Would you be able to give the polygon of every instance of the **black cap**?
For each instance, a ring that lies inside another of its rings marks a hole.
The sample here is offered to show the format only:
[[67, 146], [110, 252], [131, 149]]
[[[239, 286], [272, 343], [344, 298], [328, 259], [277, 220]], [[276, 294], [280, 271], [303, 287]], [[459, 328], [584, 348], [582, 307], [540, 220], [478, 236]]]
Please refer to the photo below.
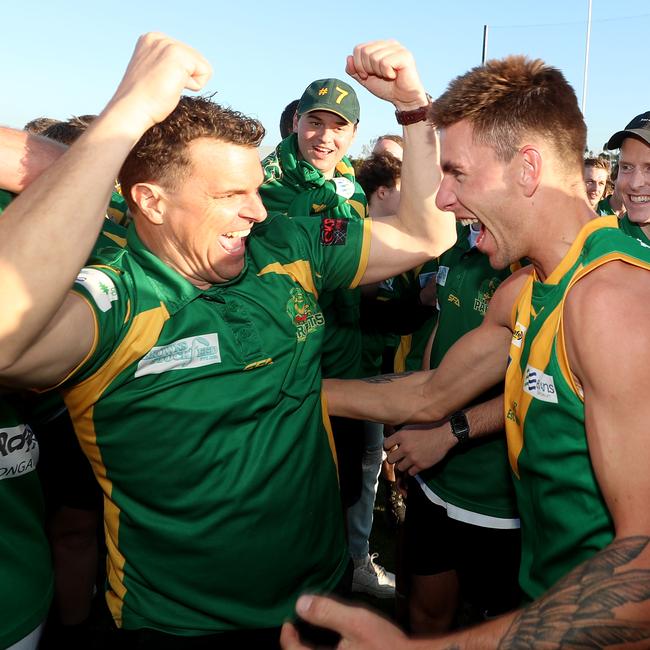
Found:
[[620, 148], [624, 139], [631, 136], [635, 136], [641, 139], [650, 145], [650, 110], [637, 116], [628, 124], [624, 130], [617, 132], [611, 136], [606, 146], [609, 150]]

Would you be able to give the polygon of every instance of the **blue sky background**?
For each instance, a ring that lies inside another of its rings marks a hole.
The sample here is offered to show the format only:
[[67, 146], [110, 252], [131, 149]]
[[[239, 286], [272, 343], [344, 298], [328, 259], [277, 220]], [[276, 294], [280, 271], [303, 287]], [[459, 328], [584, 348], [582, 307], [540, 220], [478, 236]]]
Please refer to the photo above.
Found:
[[[333, 76], [345, 78], [345, 58], [355, 44], [378, 38], [396, 38], [414, 52], [423, 81], [433, 97], [442, 92], [449, 80], [481, 62], [483, 24], [489, 24], [488, 57], [519, 53], [542, 58], [562, 70], [582, 100], [588, 0], [483, 0], [401, 2], [394, 0], [365, 0], [334, 3], [219, 1], [113, 0], [109, 2], [1, 0], [4, 30], [0, 43], [1, 80], [0, 123], [20, 128], [33, 117], [46, 116], [64, 119], [71, 115], [99, 112], [116, 87], [140, 33], [158, 30], [191, 44], [206, 56], [215, 69], [207, 91], [218, 91], [218, 100], [259, 118], [267, 128], [266, 146], [274, 146], [279, 139], [278, 121], [282, 109], [314, 79]], [[611, 133], [622, 128], [634, 115], [650, 109], [648, 66], [650, 31], [650, 4], [645, 0], [593, 0], [591, 47], [586, 112], [590, 148], [598, 152]], [[360, 88], [361, 121], [352, 153], [358, 156], [364, 144], [384, 132], [399, 132], [390, 106]]]

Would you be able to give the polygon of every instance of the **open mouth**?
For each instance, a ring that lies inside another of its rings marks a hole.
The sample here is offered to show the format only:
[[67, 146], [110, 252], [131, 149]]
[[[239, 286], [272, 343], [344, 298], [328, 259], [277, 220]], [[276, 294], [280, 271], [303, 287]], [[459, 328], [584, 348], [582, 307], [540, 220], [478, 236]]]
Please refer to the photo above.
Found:
[[630, 201], [632, 203], [639, 204], [643, 204], [650, 203], [650, 195], [629, 195]]
[[334, 152], [334, 150], [321, 146], [314, 146], [312, 149], [318, 158], [319, 157], [326, 157], [330, 155]]
[[234, 255], [244, 251], [246, 237], [250, 234], [251, 228], [245, 229], [247, 230], [230, 231], [219, 236], [219, 242], [223, 249], [229, 254]]
[[464, 226], [469, 226], [473, 232], [476, 238], [472, 238], [473, 244], [475, 246], [478, 248], [484, 237], [486, 231], [484, 226], [480, 220], [474, 217], [464, 217], [456, 219]]

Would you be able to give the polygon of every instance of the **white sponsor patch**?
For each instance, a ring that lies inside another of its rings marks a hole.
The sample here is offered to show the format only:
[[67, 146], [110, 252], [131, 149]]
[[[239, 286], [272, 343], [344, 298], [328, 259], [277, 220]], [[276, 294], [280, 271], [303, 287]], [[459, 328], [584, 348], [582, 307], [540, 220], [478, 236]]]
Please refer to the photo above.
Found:
[[511, 343], [517, 347], [521, 348], [524, 337], [527, 327], [523, 326], [520, 322], [517, 321], [513, 333], [512, 339]]
[[151, 374], [158, 374], [174, 370], [183, 370], [221, 363], [219, 344], [217, 333], [211, 333], [178, 340], [164, 346], [154, 347], [140, 360], [134, 376], [138, 377]]
[[524, 375], [524, 391], [537, 399], [547, 402], [558, 403], [557, 395], [553, 377], [544, 373], [540, 370], [528, 365], [527, 366]]
[[39, 446], [32, 430], [28, 425], [22, 424], [14, 427], [0, 428], [0, 480], [17, 477], [32, 472], [36, 467], [39, 456]]
[[441, 286], [445, 286], [449, 270], [449, 267], [445, 266], [440, 266], [438, 269], [436, 279], [437, 284]]
[[100, 270], [92, 268], [82, 268], [74, 283], [84, 286], [90, 294], [101, 311], [105, 312], [111, 309], [111, 302], [118, 300], [118, 298], [115, 286], [111, 278]]

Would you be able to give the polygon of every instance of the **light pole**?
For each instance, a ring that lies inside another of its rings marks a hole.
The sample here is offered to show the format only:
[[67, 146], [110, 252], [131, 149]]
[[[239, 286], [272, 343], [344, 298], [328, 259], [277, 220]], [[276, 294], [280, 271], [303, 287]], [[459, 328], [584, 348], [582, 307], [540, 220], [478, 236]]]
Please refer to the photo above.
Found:
[[581, 108], [583, 115], [585, 114], [586, 106], [587, 89], [588, 81], [588, 68], [589, 62], [590, 42], [592, 7], [592, 0], [588, 0], [588, 12], [587, 31], [586, 38], [585, 57], [583, 81], [583, 91]]

